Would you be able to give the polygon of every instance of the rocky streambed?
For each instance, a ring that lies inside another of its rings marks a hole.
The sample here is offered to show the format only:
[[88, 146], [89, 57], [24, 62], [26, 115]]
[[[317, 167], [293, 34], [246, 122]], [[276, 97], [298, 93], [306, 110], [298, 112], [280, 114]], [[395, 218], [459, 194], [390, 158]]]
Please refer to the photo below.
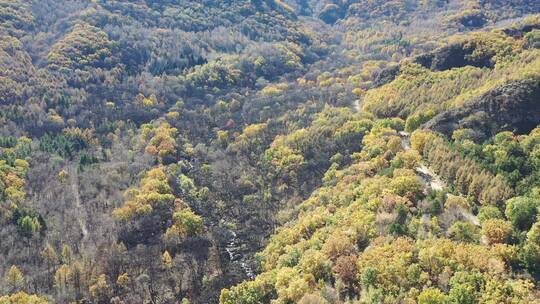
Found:
[[247, 279], [255, 279], [255, 273], [250, 263], [249, 259], [246, 255], [246, 246], [234, 231], [229, 230], [230, 237], [228, 242], [225, 247], [225, 251], [227, 252], [229, 259], [230, 263], [239, 267]]

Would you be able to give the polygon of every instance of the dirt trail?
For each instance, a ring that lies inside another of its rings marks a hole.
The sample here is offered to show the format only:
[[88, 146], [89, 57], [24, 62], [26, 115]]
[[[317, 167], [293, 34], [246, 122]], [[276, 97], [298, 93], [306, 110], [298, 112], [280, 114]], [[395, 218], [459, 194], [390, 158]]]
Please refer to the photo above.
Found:
[[[448, 186], [442, 179], [427, 166], [422, 163], [417, 167], [415, 169], [421, 178], [424, 185], [432, 190], [441, 191]], [[479, 226], [480, 224], [479, 219], [467, 210], [463, 209], [461, 212], [461, 216], [466, 220], [474, 225]], [[410, 139], [410, 134], [406, 132], [400, 132], [399, 134], [402, 139], [402, 146], [404, 150], [411, 150]]]
[[[424, 184], [433, 190], [438, 191], [442, 190], [447, 186], [444, 181], [427, 166], [424, 164], [420, 164], [415, 170], [418, 172]], [[410, 133], [401, 131], [399, 134], [402, 139], [402, 146], [405, 151], [411, 150], [410, 139]]]
[[[76, 209], [81, 213], [83, 212], [83, 208], [82, 203], [80, 196], [79, 185], [79, 181], [77, 168], [72, 168], [69, 173], [70, 179], [71, 189], [73, 193], [75, 199], [74, 201]], [[81, 230], [82, 236], [81, 243], [84, 244], [88, 235], [88, 232], [86, 220], [86, 216], [84, 214], [80, 214], [76, 217]]]
[[425, 184], [429, 186], [432, 190], [439, 191], [443, 190], [446, 186], [444, 182], [441, 180], [439, 176], [435, 174], [432, 170], [423, 164], [420, 165], [420, 166], [415, 169], [419, 173], [423, 180]]

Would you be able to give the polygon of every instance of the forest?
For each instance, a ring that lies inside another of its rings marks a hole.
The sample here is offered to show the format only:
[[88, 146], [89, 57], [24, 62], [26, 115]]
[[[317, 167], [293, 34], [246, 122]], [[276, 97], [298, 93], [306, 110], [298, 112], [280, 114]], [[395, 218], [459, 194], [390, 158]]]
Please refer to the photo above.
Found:
[[536, 0], [136, 0], [0, 0], [0, 304], [97, 303], [140, 304], [540, 304], [540, 2]]

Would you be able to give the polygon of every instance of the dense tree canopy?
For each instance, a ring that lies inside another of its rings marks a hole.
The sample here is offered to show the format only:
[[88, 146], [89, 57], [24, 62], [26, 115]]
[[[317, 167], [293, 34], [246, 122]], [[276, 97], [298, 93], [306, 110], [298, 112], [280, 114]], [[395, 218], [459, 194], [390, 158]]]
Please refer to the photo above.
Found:
[[199, 303], [262, 304], [317, 303], [536, 303], [540, 295], [540, 119], [540, 6], [538, 1], [411, 0], [227, 0], [124, 1], [0, 0], [0, 278], [0, 303]]

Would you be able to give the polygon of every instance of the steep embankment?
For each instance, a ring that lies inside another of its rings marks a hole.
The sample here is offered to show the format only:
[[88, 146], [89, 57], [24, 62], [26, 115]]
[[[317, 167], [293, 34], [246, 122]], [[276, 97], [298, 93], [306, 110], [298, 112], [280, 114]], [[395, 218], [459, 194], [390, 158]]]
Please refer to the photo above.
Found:
[[508, 130], [515, 131], [521, 134], [527, 133], [534, 128], [540, 123], [540, 79], [528, 79], [509, 83], [496, 88], [470, 101], [461, 107], [444, 112], [436, 116], [423, 126], [424, 127], [444, 134], [448, 136], [452, 135], [453, 131], [466, 128], [474, 130], [478, 135], [479, 138], [487, 139], [504, 130]]

